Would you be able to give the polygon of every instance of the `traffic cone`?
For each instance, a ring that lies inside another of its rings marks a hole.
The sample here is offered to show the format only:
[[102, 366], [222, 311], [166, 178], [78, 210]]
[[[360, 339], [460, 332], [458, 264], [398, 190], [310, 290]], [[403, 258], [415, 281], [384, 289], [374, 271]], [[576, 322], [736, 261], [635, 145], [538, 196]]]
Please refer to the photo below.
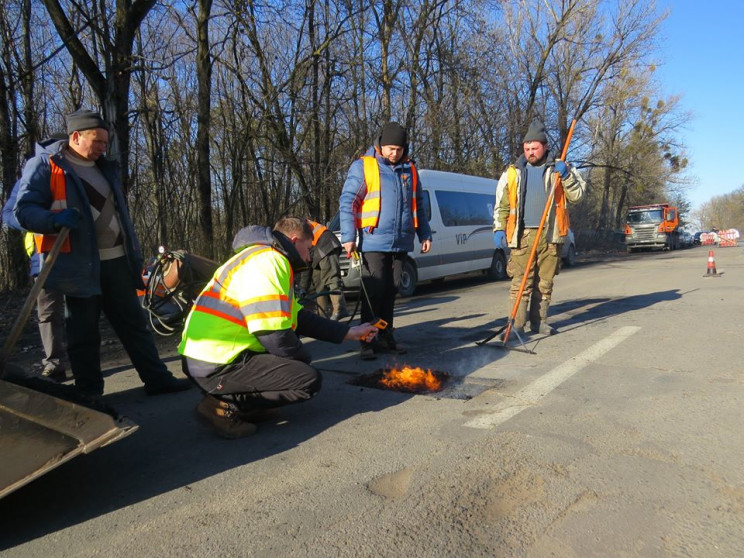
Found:
[[717, 273], [715, 264], [714, 251], [710, 250], [708, 254], [708, 258], [707, 271], [703, 277], [718, 277], [721, 275]]

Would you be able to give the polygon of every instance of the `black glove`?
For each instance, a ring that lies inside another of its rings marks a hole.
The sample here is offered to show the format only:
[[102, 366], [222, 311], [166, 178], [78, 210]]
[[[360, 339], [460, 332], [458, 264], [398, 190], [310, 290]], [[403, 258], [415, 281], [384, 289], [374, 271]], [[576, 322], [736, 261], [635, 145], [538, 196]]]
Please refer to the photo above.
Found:
[[64, 227], [71, 229], [77, 229], [80, 218], [80, 214], [76, 209], [67, 208], [55, 214], [52, 223], [58, 231]]

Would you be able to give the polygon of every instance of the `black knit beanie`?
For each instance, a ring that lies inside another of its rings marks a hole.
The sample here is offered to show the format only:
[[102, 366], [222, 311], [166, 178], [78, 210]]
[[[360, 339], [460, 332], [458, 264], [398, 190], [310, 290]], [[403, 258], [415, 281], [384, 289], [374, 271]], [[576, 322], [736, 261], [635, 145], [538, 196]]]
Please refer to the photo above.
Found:
[[523, 143], [534, 141], [538, 141], [542, 143], [548, 143], [548, 141], [545, 129], [545, 125], [541, 122], [537, 120], [533, 120], [529, 126], [523, 140]]
[[380, 146], [384, 146], [388, 145], [405, 147], [408, 142], [406, 129], [396, 122], [389, 122], [383, 126], [380, 138]]

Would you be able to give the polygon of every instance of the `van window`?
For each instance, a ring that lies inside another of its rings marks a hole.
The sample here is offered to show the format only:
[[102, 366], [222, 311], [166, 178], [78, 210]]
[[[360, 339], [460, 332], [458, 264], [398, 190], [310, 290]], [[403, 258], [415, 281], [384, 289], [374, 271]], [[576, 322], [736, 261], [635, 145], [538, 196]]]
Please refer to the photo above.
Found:
[[493, 213], [494, 195], [436, 190], [435, 194], [444, 226], [493, 225]]
[[431, 211], [431, 204], [430, 193], [426, 190], [422, 190], [423, 207], [418, 209], [420, 215], [423, 211], [423, 215], [426, 217], [426, 221], [429, 222], [431, 219], [432, 212]]

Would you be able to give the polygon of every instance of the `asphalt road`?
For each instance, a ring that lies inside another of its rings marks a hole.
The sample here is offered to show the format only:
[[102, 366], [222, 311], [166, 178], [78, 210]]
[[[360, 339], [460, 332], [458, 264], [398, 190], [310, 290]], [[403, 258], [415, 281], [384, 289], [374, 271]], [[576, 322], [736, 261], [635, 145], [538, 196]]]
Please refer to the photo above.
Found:
[[[75, 459], [0, 501], [0, 555], [17, 557], [62, 556], [423, 556], [675, 556], [728, 557], [740, 555], [744, 536], [744, 456], [742, 433], [744, 373], [741, 357], [744, 316], [744, 248], [716, 248], [717, 277], [706, 277], [707, 247], [669, 253], [640, 254], [578, 265], [557, 277], [552, 313], [558, 336], [529, 338], [526, 345], [534, 354], [473, 343], [504, 323], [508, 309], [508, 283], [466, 278], [423, 289], [397, 306], [397, 335], [410, 351], [396, 360], [449, 373], [454, 381], [441, 395], [411, 395], [353, 385], [358, 376], [391, 364], [388, 358], [361, 363], [352, 344], [336, 346], [310, 342], [316, 365], [324, 371], [324, 389], [314, 401], [286, 408], [277, 424], [262, 425], [256, 436], [234, 442], [217, 438], [195, 418], [196, 391], [153, 398], [144, 396], [135, 373], [120, 354], [109, 361], [106, 400], [141, 426], [130, 438]], [[163, 354], [172, 370], [179, 370], [174, 340], [165, 341]]]

